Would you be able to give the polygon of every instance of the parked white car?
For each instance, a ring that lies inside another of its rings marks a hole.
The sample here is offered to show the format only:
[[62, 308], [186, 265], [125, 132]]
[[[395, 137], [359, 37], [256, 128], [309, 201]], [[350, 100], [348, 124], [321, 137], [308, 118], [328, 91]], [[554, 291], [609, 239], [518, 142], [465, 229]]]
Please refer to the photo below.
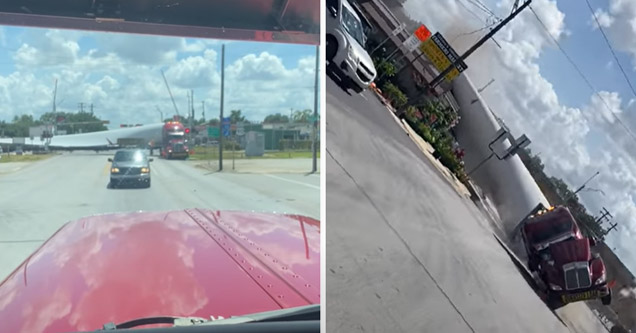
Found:
[[347, 0], [327, 0], [326, 49], [326, 54], [327, 60], [333, 67], [337, 67], [346, 77], [348, 87], [359, 93], [365, 89], [373, 82], [376, 77], [377, 73], [374, 65], [372, 59], [364, 47], [366, 43], [366, 38], [361, 20], [351, 5]]

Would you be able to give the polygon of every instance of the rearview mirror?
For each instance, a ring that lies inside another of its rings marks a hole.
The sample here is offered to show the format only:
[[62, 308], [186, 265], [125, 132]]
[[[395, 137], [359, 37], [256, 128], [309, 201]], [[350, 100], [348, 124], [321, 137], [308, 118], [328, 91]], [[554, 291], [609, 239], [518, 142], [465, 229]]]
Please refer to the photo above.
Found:
[[108, 161], [111, 162], [113, 161], [112, 158], [108, 158]]

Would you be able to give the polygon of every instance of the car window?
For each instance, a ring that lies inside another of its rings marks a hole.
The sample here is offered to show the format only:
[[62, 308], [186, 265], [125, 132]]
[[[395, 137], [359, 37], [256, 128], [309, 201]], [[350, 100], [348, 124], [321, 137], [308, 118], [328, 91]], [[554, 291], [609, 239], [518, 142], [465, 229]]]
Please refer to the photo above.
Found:
[[343, 6], [342, 9], [342, 22], [343, 26], [349, 35], [351, 35], [361, 46], [365, 46], [364, 38], [364, 34], [361, 22], [357, 18], [350, 10]]
[[114, 161], [121, 162], [143, 162], [147, 159], [145, 155], [140, 151], [120, 151], [115, 154]]

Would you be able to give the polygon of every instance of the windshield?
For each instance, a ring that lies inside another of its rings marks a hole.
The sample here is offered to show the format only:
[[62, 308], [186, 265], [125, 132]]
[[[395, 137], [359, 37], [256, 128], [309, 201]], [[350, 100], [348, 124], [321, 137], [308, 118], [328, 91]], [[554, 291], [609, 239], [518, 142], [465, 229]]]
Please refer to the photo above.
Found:
[[342, 5], [342, 22], [343, 26], [349, 35], [355, 39], [360, 45], [364, 47], [365, 43], [365, 37], [363, 28], [362, 24], [350, 10], [346, 7]]
[[544, 221], [536, 222], [537, 224], [532, 231], [531, 241], [536, 244], [543, 243], [561, 235], [568, 233], [572, 230], [573, 225], [571, 220], [566, 217], [561, 217], [557, 222], [548, 220]]
[[119, 162], [142, 162], [146, 160], [147, 159], [144, 153], [140, 151], [119, 151], [115, 154], [114, 161]]
[[[0, 144], [4, 147], [0, 161], [0, 317], [4, 331], [16, 332], [73, 331], [95, 329], [110, 319], [120, 321], [151, 314], [195, 316], [239, 315], [278, 306], [252, 278], [247, 269], [238, 269], [230, 256], [224, 259], [207, 250], [213, 234], [188, 218], [187, 210], [283, 213], [320, 219], [320, 116], [315, 101], [321, 62], [316, 56], [320, 27], [307, 21], [319, 22], [319, 1], [291, 2], [275, 24], [268, 15], [279, 8], [266, 9], [247, 0], [159, 2], [147, 6], [138, 1], [95, 1], [93, 17], [87, 18], [89, 7], [72, 1], [50, 7], [38, 0], [25, 5], [23, 12], [38, 15], [48, 7], [67, 15], [66, 7], [77, 7], [80, 23], [70, 25], [88, 30], [28, 27], [57, 21], [49, 15], [33, 24], [21, 14], [15, 19], [25, 26], [0, 26]], [[39, 308], [27, 311], [21, 308], [26, 303], [3, 292], [2, 282], [64, 226], [82, 218], [114, 214], [84, 231], [96, 235], [89, 250], [73, 238], [55, 240], [71, 247], [68, 253], [44, 254], [50, 271], [81, 267], [81, 273], [38, 286], [29, 270], [28, 284], [42, 293], [42, 307], [51, 307], [62, 296], [65, 310], [52, 316], [33, 316], [50, 310]], [[317, 262], [314, 229], [296, 222], [286, 225], [272, 217], [266, 229], [261, 221], [241, 216], [232, 227], [253, 240], [275, 232], [274, 242], [264, 238], [258, 246], [273, 248], [270, 254], [291, 269]], [[141, 299], [134, 307], [98, 307], [84, 306], [98, 294], [110, 304], [122, 304]], [[319, 266], [294, 272], [319, 292], [319, 283], [305, 273], [320, 277]], [[132, 222], [146, 221], [146, 214], [172, 214], [186, 216], [167, 225], [163, 215], [132, 229]], [[96, 16], [108, 12], [120, 2], [125, 20], [96, 20]], [[199, 262], [227, 264], [227, 270], [215, 271], [213, 280]], [[136, 286], [150, 284], [158, 297], [144, 298]], [[9, 312], [25, 314], [11, 322], [34, 326], [5, 327]], [[95, 253], [89, 262], [70, 262], [68, 256]], [[14, 6], [0, 1], [0, 22], [12, 22], [2, 10]], [[217, 291], [220, 282], [235, 283], [236, 291]], [[121, 266], [139, 259], [138, 266], [121, 275]], [[55, 295], [58, 285], [83, 289]], [[63, 17], [58, 19], [62, 27], [76, 18]], [[189, 230], [183, 237], [175, 237], [174, 229]], [[192, 244], [207, 239], [199, 249]], [[160, 265], [166, 274], [155, 274]], [[55, 326], [61, 322], [78, 327]], [[132, 14], [142, 8], [148, 12]], [[92, 314], [104, 315], [103, 321]], [[179, 134], [170, 131], [177, 126]], [[117, 240], [106, 247], [106, 241]]]

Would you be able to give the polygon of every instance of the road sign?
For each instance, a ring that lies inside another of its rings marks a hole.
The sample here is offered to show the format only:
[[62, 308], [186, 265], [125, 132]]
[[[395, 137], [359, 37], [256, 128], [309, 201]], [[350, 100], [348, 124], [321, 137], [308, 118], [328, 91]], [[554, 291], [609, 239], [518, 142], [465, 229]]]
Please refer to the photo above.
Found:
[[406, 28], [406, 24], [405, 23], [401, 23], [397, 28], [392, 31], [392, 35], [395, 36], [396, 36], [402, 31]]
[[410, 52], [411, 52], [417, 49], [422, 43], [422, 42], [417, 36], [413, 35], [410, 36], [404, 41], [403, 46]]
[[[439, 32], [421, 44], [420, 50], [429, 58], [437, 69], [441, 72], [443, 71], [455, 61], [459, 56], [446, 41]], [[449, 81], [451, 81], [468, 67], [466, 65], [463, 61], [454, 66], [456, 67], [448, 73], [445, 78]]]
[[243, 136], [245, 134], [244, 129], [244, 124], [241, 122], [237, 124], [236, 129], [236, 135], [239, 136]]
[[231, 124], [230, 117], [224, 117], [222, 121], [222, 128], [223, 136], [225, 137], [229, 137], [230, 135]]
[[427, 40], [431, 35], [431, 33], [425, 25], [421, 25], [414, 33], [414, 34], [419, 40], [423, 42]]
[[219, 128], [215, 126], [214, 127], [210, 126], [211, 127], [207, 127], [207, 129], [208, 137], [213, 138], [218, 138], [219, 136]]

